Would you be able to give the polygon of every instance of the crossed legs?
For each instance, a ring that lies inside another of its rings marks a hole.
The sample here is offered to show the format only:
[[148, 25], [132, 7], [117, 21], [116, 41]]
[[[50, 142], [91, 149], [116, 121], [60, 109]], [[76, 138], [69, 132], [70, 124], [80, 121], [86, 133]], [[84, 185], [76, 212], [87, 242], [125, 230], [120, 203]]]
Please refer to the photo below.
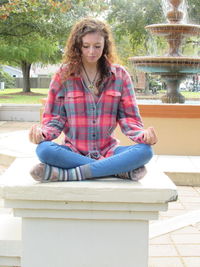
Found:
[[[144, 166], [152, 158], [153, 154], [151, 146], [144, 144], [139, 144], [128, 146], [120, 146], [115, 149], [113, 156], [100, 160], [96, 160], [79, 154], [72, 151], [69, 147], [56, 144], [55, 142], [46, 141], [39, 144], [36, 150], [36, 152], [42, 164], [38, 165], [38, 167], [34, 167], [31, 173], [34, 179], [42, 181], [73, 181], [78, 180], [93, 179], [102, 177], [115, 175], [115, 176], [123, 178], [123, 177], [137, 180], [137, 175], [140, 179], [146, 172]], [[138, 169], [139, 171], [139, 177], [138, 174]]]

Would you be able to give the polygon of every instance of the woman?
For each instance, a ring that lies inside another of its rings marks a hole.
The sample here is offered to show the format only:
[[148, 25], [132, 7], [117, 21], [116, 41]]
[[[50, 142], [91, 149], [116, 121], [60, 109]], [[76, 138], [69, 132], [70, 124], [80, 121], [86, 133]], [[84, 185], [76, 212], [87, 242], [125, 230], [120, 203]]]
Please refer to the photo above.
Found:
[[[152, 151], [151, 146], [158, 142], [154, 129], [151, 127], [144, 129], [136, 102], [133, 87], [130, 76], [122, 66], [114, 64], [115, 57], [113, 40], [108, 25], [101, 21], [95, 19], [87, 18], [77, 23], [73, 28], [70, 35], [65, 49], [62, 66], [52, 79], [42, 122], [42, 126], [34, 125], [31, 129], [29, 135], [30, 139], [33, 143], [38, 144], [36, 152], [41, 162], [31, 170], [31, 174], [34, 179], [41, 182], [54, 181], [78, 181], [87, 179], [91, 179], [113, 175], [117, 177], [131, 179], [136, 181], [142, 178], [146, 173], [146, 169], [144, 166], [152, 157]], [[119, 146], [118, 141], [112, 134], [118, 123], [123, 133], [137, 144], [129, 146]], [[51, 141], [59, 136], [63, 130], [65, 136], [64, 145], [59, 145]]]

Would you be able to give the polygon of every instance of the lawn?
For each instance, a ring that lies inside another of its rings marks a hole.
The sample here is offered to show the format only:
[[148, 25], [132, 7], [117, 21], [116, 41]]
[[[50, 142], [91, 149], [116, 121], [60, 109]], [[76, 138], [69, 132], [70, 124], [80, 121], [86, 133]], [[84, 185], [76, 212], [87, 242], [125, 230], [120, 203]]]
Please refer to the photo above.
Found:
[[41, 104], [41, 99], [46, 97], [48, 92], [48, 89], [42, 89], [38, 88], [36, 89], [31, 89], [31, 92], [29, 93], [23, 93], [22, 89], [10, 89], [0, 90], [0, 103], [4, 103], [21, 104]]
[[[196, 92], [186, 91], [180, 91], [180, 93], [184, 96], [185, 96], [186, 99], [189, 99], [200, 98], [200, 92]], [[167, 92], [165, 90], [161, 90], [160, 92], [161, 94], [165, 94]]]
[[[161, 90], [156, 92], [158, 93], [156, 94], [152, 94], [146, 95], [142, 93], [141, 95], [141, 93], [137, 93], [137, 98], [140, 99], [161, 99], [161, 98], [165, 93], [166, 95], [166, 90]], [[199, 100], [200, 102], [200, 92], [183, 91], [180, 91], [180, 93], [184, 96], [186, 100]]]
[[[24, 104], [41, 104], [41, 99], [46, 98], [48, 91], [48, 89], [41, 89], [37, 88], [35, 89], [31, 89], [31, 92], [29, 93], [23, 93], [22, 89], [10, 89], [0, 90], [0, 103], [5, 103]], [[187, 99], [199, 99], [200, 101], [200, 92], [195, 92], [183, 91], [181, 92], [186, 98]], [[154, 97], [157, 98], [161, 97], [165, 92], [166, 91], [160, 91], [160, 93], [156, 95], [147, 96], [150, 98]], [[144, 96], [143, 96], [144, 98], [146, 97]]]
[[193, 92], [185, 91], [181, 91], [181, 95], [182, 94], [187, 98], [189, 99], [196, 98], [200, 100], [200, 92]]

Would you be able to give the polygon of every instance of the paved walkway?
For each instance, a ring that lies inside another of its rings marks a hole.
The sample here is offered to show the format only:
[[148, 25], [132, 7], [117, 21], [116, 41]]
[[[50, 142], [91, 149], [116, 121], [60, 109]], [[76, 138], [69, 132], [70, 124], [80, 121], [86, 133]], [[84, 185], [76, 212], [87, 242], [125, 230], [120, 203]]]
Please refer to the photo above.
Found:
[[[160, 217], [159, 221], [150, 223], [150, 238], [149, 253], [150, 251], [149, 267], [200, 267], [200, 186], [177, 186], [179, 198], [176, 202], [169, 203], [169, 208], [167, 212], [160, 212]], [[6, 122], [0, 121], [0, 177], [15, 157], [31, 157], [34, 155], [35, 145], [30, 143], [28, 139], [28, 130], [33, 123], [27, 122]], [[161, 156], [155, 156], [153, 160], [163, 171], [167, 172], [178, 170], [178, 172], [184, 171], [189, 173], [200, 172], [200, 157]], [[11, 210], [3, 208], [2, 200], [0, 200], [0, 213], [10, 213]]]

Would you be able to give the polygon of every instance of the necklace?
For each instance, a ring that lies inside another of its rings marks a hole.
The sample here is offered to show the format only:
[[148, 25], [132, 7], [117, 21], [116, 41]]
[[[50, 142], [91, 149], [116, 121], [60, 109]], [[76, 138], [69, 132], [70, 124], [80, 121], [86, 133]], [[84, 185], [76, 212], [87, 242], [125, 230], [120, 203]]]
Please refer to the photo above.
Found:
[[97, 89], [95, 85], [95, 81], [97, 77], [98, 71], [97, 71], [93, 80], [91, 81], [87, 72], [83, 64], [82, 65], [82, 66], [86, 76], [89, 83], [88, 88], [95, 93], [96, 93]]

